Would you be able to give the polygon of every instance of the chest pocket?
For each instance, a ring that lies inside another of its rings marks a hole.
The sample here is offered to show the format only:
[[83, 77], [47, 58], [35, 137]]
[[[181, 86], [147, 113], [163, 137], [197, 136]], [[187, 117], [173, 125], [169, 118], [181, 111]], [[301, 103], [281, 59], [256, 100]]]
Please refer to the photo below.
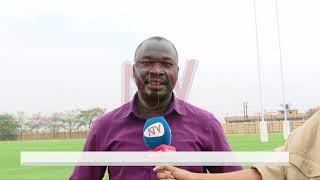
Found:
[[320, 165], [319, 163], [314, 161], [311, 159], [297, 154], [291, 153], [290, 156], [290, 163], [287, 169], [287, 179], [290, 180], [320, 180]]

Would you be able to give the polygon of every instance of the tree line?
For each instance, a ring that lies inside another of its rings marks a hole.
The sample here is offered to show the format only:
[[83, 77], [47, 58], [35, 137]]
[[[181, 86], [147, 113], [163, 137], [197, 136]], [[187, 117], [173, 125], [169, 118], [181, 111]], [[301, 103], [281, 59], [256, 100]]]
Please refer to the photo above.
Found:
[[39, 113], [35, 113], [30, 115], [25, 112], [21, 111], [13, 114], [8, 113], [4, 113], [0, 114], [0, 140], [15, 140], [18, 135], [22, 136], [26, 134], [37, 134], [37, 137], [41, 133], [52, 133], [52, 138], [56, 133], [63, 132], [67, 132], [70, 139], [72, 132], [78, 131], [88, 131], [91, 127], [95, 120], [104, 113], [106, 109], [100, 107], [83, 110], [78, 109], [62, 112], [57, 112], [50, 114]]

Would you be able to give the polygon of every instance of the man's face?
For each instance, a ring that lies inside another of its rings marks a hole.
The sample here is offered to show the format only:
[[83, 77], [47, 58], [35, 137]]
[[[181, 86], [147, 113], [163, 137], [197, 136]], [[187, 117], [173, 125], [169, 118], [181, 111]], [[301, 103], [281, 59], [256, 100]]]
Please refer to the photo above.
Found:
[[176, 83], [178, 74], [177, 55], [174, 47], [168, 41], [162, 40], [160, 41], [151, 39], [144, 42], [136, 52], [135, 62], [133, 72], [133, 76], [135, 80], [139, 93], [150, 96], [161, 98], [165, 97], [171, 94]]

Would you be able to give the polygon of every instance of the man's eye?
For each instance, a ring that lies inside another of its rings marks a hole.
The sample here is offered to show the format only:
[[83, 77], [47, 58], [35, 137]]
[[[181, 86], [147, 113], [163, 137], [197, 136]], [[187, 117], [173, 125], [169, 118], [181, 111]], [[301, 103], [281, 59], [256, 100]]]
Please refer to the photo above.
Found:
[[161, 64], [165, 67], [169, 67], [173, 64], [164, 62]]
[[151, 65], [151, 63], [147, 61], [143, 61], [140, 63], [147, 66]]

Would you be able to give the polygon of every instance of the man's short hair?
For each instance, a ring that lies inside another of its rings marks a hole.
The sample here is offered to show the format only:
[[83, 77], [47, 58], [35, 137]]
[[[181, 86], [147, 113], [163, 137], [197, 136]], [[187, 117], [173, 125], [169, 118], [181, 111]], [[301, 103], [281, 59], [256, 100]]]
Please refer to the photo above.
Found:
[[136, 56], [137, 52], [144, 42], [150, 40], [165, 41], [169, 42], [173, 47], [176, 53], [177, 59], [178, 61], [178, 53], [176, 48], [172, 42], [165, 38], [160, 36], [155, 36], [151, 37], [147, 39], [146, 39], [140, 43], [138, 47], [136, 48], [134, 58], [136, 58]]

